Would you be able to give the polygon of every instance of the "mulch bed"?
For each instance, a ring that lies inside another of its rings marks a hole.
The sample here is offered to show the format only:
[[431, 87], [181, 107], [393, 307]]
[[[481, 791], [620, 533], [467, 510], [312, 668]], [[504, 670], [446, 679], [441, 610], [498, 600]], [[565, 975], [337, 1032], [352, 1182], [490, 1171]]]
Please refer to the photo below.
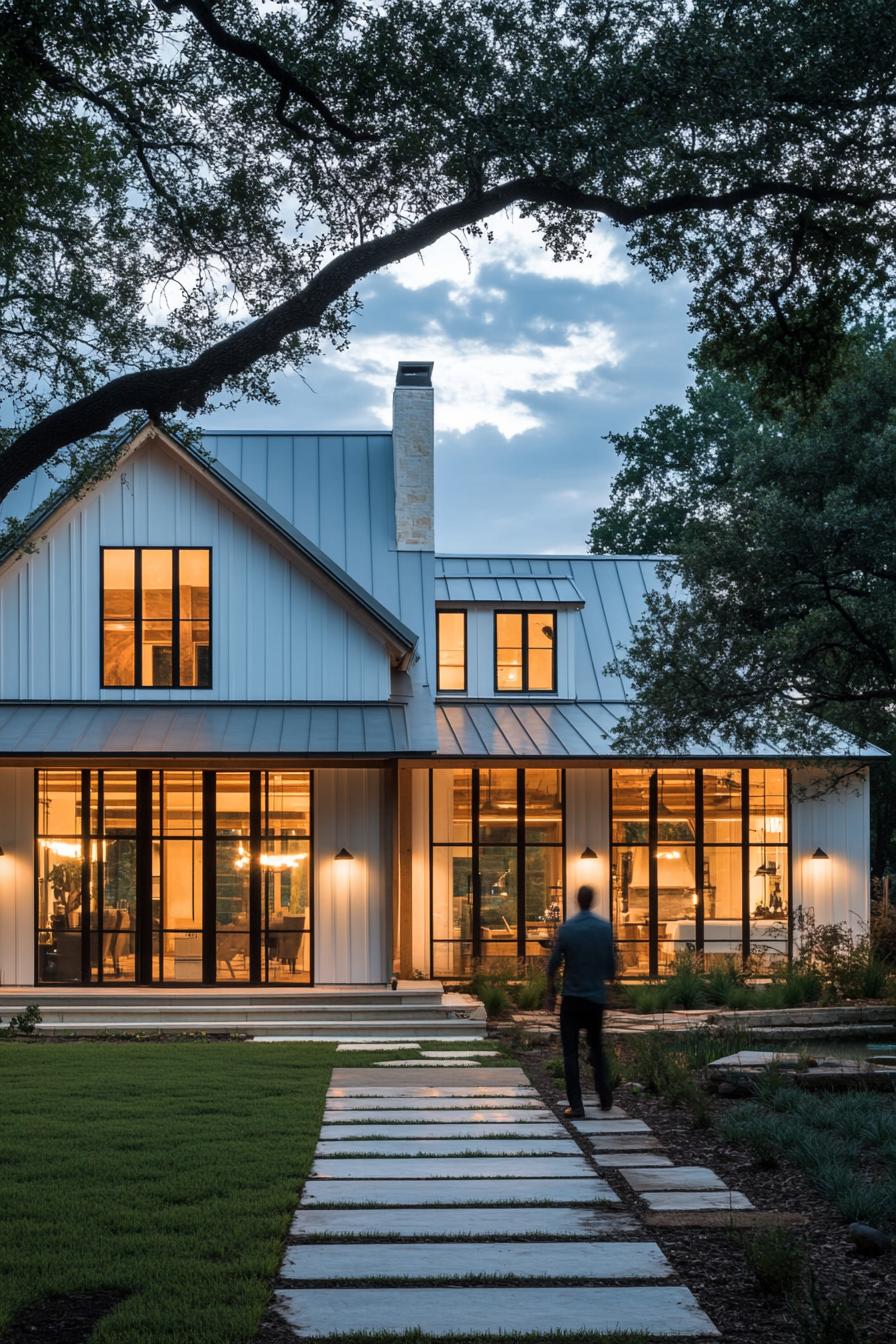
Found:
[[128, 1295], [122, 1291], [100, 1290], [93, 1292], [77, 1292], [49, 1297], [39, 1302], [30, 1304], [15, 1316], [5, 1331], [0, 1334], [0, 1344], [86, 1344], [91, 1338], [98, 1322]]
[[[845, 1298], [867, 1344], [892, 1344], [896, 1330], [896, 1278], [893, 1252], [875, 1260], [857, 1255], [848, 1238], [846, 1222], [813, 1188], [800, 1170], [784, 1161], [770, 1171], [759, 1166], [750, 1154], [726, 1141], [714, 1127], [697, 1128], [688, 1110], [670, 1106], [662, 1098], [622, 1085], [616, 1100], [633, 1117], [646, 1121], [676, 1165], [710, 1166], [728, 1185], [744, 1193], [758, 1208], [806, 1215], [807, 1225], [793, 1233], [804, 1238], [817, 1287], [824, 1296]], [[817, 1334], [801, 1331], [798, 1316], [785, 1302], [762, 1292], [746, 1263], [738, 1238], [725, 1228], [650, 1228], [684, 1284], [693, 1291], [726, 1340], [744, 1344], [816, 1344]], [[547, 1064], [560, 1056], [557, 1041], [538, 1041], [523, 1049], [515, 1042], [520, 1059], [535, 1084], [554, 1102], [559, 1089]], [[627, 1206], [643, 1217], [643, 1210], [625, 1182], [610, 1171], [609, 1179]], [[738, 1102], [712, 1098], [709, 1109], [714, 1117]]]

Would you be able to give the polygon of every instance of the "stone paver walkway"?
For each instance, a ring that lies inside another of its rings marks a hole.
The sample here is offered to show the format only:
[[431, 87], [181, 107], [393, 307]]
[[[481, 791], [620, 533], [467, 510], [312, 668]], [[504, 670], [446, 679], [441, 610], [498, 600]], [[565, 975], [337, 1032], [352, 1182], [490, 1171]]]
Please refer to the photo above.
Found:
[[569, 1121], [572, 1127], [587, 1138], [594, 1152], [596, 1165], [602, 1171], [615, 1169], [652, 1212], [672, 1212], [691, 1213], [753, 1210], [754, 1206], [742, 1192], [730, 1190], [719, 1176], [708, 1168], [676, 1166], [658, 1150], [659, 1144], [643, 1121], [628, 1121], [625, 1126], [610, 1113], [601, 1114], [596, 1096], [585, 1096], [586, 1119]]
[[[585, 1155], [518, 1069], [467, 1066], [449, 1081], [444, 1074], [382, 1070], [374, 1062], [370, 1069], [335, 1069], [314, 1164], [293, 1222], [275, 1301], [281, 1316], [299, 1340], [356, 1333], [418, 1331], [425, 1336], [547, 1335], [565, 1332], [585, 1337], [616, 1330], [642, 1332], [653, 1337], [705, 1337], [719, 1334], [686, 1286], [676, 1283], [674, 1269], [598, 1169]], [[608, 1117], [578, 1123], [639, 1127], [619, 1134], [655, 1142], [646, 1127], [615, 1111]], [[614, 1165], [602, 1151], [601, 1167]]]

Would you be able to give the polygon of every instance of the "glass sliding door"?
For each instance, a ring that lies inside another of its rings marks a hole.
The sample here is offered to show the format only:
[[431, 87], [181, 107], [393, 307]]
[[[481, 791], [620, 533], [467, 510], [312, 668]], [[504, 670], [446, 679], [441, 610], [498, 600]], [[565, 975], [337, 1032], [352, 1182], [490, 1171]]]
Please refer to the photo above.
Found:
[[477, 962], [487, 968], [545, 954], [563, 914], [564, 899], [564, 822], [563, 773], [556, 769], [498, 769], [431, 771], [431, 912], [432, 974], [439, 976], [468, 976]]
[[95, 913], [86, 909], [87, 892], [90, 885], [85, 860], [90, 844], [88, 773], [77, 770], [37, 771], [36, 933], [37, 983], [79, 983], [83, 976], [83, 942], [85, 925]]
[[153, 781], [153, 979], [173, 984], [200, 983], [203, 979], [203, 803], [201, 772], [166, 770], [155, 774]]
[[36, 772], [35, 925], [37, 983], [190, 984], [289, 983], [310, 985], [313, 975], [312, 772], [143, 770], [41, 770]]
[[217, 773], [215, 780], [215, 807], [216, 829], [215, 858], [215, 977], [218, 982], [247, 981], [251, 978], [250, 929], [252, 872], [258, 861], [257, 842], [253, 845], [251, 818], [251, 784], [249, 772]]
[[620, 974], [647, 974], [650, 968], [651, 878], [650, 837], [651, 833], [650, 808], [652, 771], [640, 769], [620, 769], [612, 771], [611, 808], [611, 916], [616, 939]]
[[309, 984], [312, 978], [311, 953], [311, 775], [309, 771], [267, 772], [263, 780], [260, 862], [262, 881], [262, 924], [263, 978], [269, 983]]
[[99, 827], [91, 846], [95, 857], [93, 866], [98, 882], [98, 978], [101, 982], [134, 983], [137, 977], [137, 771], [103, 771], [97, 785]]

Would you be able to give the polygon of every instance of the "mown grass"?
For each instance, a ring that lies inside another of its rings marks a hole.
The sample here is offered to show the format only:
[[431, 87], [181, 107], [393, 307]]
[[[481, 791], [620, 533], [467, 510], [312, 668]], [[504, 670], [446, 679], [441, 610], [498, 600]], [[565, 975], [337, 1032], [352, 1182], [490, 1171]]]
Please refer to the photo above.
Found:
[[365, 1065], [370, 1056], [337, 1053], [331, 1044], [160, 1043], [74, 1043], [40, 1045], [0, 1043], [0, 1171], [0, 1330], [18, 1310], [53, 1294], [116, 1288], [129, 1295], [96, 1326], [94, 1344], [231, 1344], [253, 1340], [264, 1312], [289, 1223], [313, 1157], [331, 1067]]

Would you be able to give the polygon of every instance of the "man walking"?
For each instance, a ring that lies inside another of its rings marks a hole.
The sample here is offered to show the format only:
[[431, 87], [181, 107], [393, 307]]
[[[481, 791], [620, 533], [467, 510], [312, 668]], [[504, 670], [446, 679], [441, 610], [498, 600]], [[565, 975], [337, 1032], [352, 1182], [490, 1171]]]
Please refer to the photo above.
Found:
[[602, 1029], [607, 983], [615, 978], [615, 960], [611, 925], [591, 910], [595, 893], [591, 886], [581, 886], [577, 893], [578, 913], [563, 923], [558, 931], [547, 969], [549, 1011], [554, 1011], [556, 1004], [556, 974], [562, 962], [565, 969], [560, 1018], [560, 1030], [568, 1105], [563, 1114], [571, 1118], [581, 1118], [585, 1113], [582, 1100], [578, 1050], [580, 1032], [584, 1029], [587, 1037], [597, 1093], [602, 1112], [612, 1108], [612, 1088], [602, 1046]]

